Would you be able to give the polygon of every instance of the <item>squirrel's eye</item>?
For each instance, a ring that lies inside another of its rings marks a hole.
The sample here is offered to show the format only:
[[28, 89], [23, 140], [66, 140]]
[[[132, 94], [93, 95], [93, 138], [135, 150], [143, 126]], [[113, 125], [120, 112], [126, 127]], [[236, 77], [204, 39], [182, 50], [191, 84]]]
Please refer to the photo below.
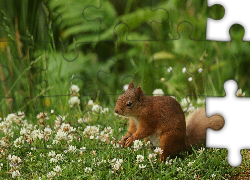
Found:
[[127, 105], [129, 107], [133, 104], [130, 102], [128, 102]]

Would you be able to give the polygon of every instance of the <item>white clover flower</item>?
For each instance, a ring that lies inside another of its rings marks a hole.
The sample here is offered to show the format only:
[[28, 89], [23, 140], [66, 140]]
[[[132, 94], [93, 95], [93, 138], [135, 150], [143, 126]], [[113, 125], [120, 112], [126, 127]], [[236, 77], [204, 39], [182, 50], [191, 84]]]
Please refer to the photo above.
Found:
[[72, 96], [74, 97], [71, 97], [69, 101], [68, 101], [70, 105], [70, 109], [71, 108], [80, 104], [80, 99], [76, 96]]
[[8, 114], [8, 115], [5, 120], [6, 122], [10, 122], [11, 125], [11, 122], [15, 120], [17, 117], [18, 119], [18, 116], [12, 113], [13, 114]]
[[195, 107], [191, 104], [193, 103], [190, 103], [189, 107], [188, 107], [183, 110], [187, 110], [188, 113], [190, 113], [194, 111], [195, 111]]
[[189, 96], [188, 98], [184, 98], [182, 99], [180, 104], [182, 104], [180, 105], [184, 107], [188, 106], [188, 105], [190, 102]]
[[239, 97], [245, 97], [245, 92], [242, 92], [242, 89], [238, 89], [236, 93], [236, 96]]
[[139, 168], [142, 169], [146, 167], [146, 165], [140, 164], [139, 163]]
[[79, 124], [84, 123], [84, 122], [83, 118], [79, 118], [81, 119], [78, 119], [78, 122]]
[[54, 112], [54, 110], [51, 110], [51, 114], [55, 113]]
[[22, 162], [21, 158], [17, 157], [19, 156], [11, 155], [9, 154], [7, 158], [12, 164], [9, 164], [12, 166], [18, 164]]
[[204, 70], [202, 68], [199, 68], [198, 72], [200, 73]]
[[150, 161], [155, 158], [155, 157], [154, 153], [150, 153], [152, 154], [149, 154], [148, 158]]
[[93, 104], [92, 110], [93, 112], [100, 113], [102, 111], [102, 107], [100, 105], [96, 104], [94, 106]]
[[53, 169], [54, 171], [60, 173], [62, 173], [62, 170], [60, 166], [58, 165], [54, 168]]
[[24, 140], [22, 136], [21, 136], [14, 141], [14, 146], [17, 147], [22, 147], [20, 146], [24, 144]]
[[102, 113], [108, 113], [109, 111], [109, 109], [108, 108], [104, 108], [102, 111]]
[[121, 163], [122, 165], [123, 161], [124, 160], [120, 159], [119, 160], [115, 158], [109, 163], [111, 163], [114, 170], [117, 170], [122, 169]]
[[142, 155], [137, 155], [137, 160], [136, 161], [137, 163], [145, 161], [144, 160], [144, 156]]
[[167, 160], [165, 164], [168, 165], [172, 165], [172, 159], [168, 160], [170, 161]]
[[188, 80], [190, 83], [192, 81], [192, 77], [189, 77]]
[[7, 147], [8, 145], [4, 140], [3, 138], [1, 141], [0, 139], [1, 144], [0, 142], [1, 147]]
[[163, 96], [164, 94], [163, 90], [161, 89], [156, 89], [153, 91], [153, 95], [156, 96]]
[[123, 87], [123, 90], [126, 91], [127, 90], [129, 85], [127, 84], [126, 83]]
[[48, 120], [49, 119], [47, 115], [47, 112], [41, 112], [37, 115], [37, 119], [44, 119]]
[[93, 100], [89, 100], [88, 103], [89, 106], [93, 106], [94, 104]]
[[217, 176], [214, 174], [212, 174], [211, 177], [214, 178]]
[[115, 170], [119, 170], [121, 166], [122, 165], [118, 162], [116, 162], [113, 166], [114, 171]]
[[56, 154], [55, 151], [54, 152], [53, 150], [49, 152], [48, 156], [51, 157], [55, 157]]
[[64, 140], [67, 135], [67, 132], [60, 131], [59, 130], [55, 136], [55, 140], [60, 141]]
[[35, 129], [35, 130], [31, 132], [30, 136], [34, 142], [36, 139], [41, 139], [39, 140], [43, 139], [43, 133], [40, 133], [42, 132], [38, 129]]
[[59, 161], [55, 158], [51, 158], [50, 161], [50, 163], [57, 163]]
[[162, 154], [163, 152], [163, 150], [159, 147], [157, 147], [154, 151], [154, 153], [158, 154]]
[[67, 152], [70, 152], [74, 154], [77, 150], [76, 147], [77, 146], [69, 145]]
[[202, 147], [196, 152], [201, 153], [206, 149], [203, 147]]
[[47, 176], [48, 178], [52, 178], [57, 175], [56, 174], [54, 171], [53, 171], [52, 171], [48, 173]]
[[71, 95], [73, 92], [73, 94], [78, 93], [80, 89], [79, 88], [77, 85], [72, 84], [71, 88], [70, 86]]
[[109, 140], [109, 134], [105, 134], [103, 130], [100, 134], [100, 140], [103, 142], [105, 142]]
[[182, 169], [183, 168], [179, 167], [178, 166], [177, 171], [182, 171]]
[[139, 140], [135, 140], [134, 143], [134, 150], [136, 150], [140, 149], [143, 145], [142, 141]]
[[47, 135], [51, 135], [52, 130], [50, 129], [52, 128], [46, 127], [44, 129], [44, 134]]
[[171, 72], [172, 71], [172, 67], [169, 67], [168, 70], [168, 72]]
[[186, 68], [185, 66], [182, 70], [182, 73], [185, 73], [186, 72]]
[[188, 165], [188, 167], [190, 167], [195, 163], [193, 162], [189, 162]]
[[85, 173], [91, 173], [92, 171], [93, 170], [89, 167], [85, 167], [87, 168], [84, 168]]
[[19, 171], [20, 170], [14, 170], [12, 173], [12, 178], [20, 177], [21, 175]]
[[94, 136], [98, 136], [99, 134], [99, 127], [93, 126], [87, 126], [84, 130], [83, 135], [85, 136], [83, 137], [88, 137], [92, 135]]
[[59, 161], [63, 161], [64, 159], [63, 158], [63, 154], [57, 154], [55, 158]]

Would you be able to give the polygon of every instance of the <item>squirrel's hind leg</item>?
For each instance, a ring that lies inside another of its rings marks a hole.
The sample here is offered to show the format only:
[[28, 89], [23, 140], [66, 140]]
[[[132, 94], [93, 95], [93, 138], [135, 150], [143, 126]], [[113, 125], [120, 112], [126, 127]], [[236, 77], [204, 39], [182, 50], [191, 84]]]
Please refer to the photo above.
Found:
[[164, 153], [160, 154], [160, 159], [161, 161], [165, 161], [167, 157], [171, 157], [169, 158], [175, 157], [175, 156], [186, 148], [186, 139], [179, 135], [179, 134], [171, 132], [172, 133], [167, 133], [163, 135], [160, 137], [159, 146], [163, 152]]

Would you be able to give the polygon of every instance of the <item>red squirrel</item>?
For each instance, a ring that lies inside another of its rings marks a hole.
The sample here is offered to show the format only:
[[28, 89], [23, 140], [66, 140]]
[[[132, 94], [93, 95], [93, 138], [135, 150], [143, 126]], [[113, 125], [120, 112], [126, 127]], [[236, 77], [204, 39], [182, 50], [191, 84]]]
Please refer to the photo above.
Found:
[[214, 130], [220, 130], [224, 125], [224, 120], [222, 116], [216, 115], [209, 118], [206, 117], [205, 109], [201, 108], [196, 110], [188, 116], [186, 122], [184, 113], [179, 103], [173, 98], [169, 96], [146, 96], [139, 85], [136, 89], [132, 81], [129, 85], [127, 91], [118, 97], [114, 110], [117, 114], [125, 116], [130, 118], [129, 123], [129, 128], [127, 133], [121, 140], [119, 144], [127, 147], [132, 145], [133, 141], [144, 138], [146, 142], [150, 141], [155, 146], [159, 145], [163, 152], [160, 156], [161, 161], [165, 161], [168, 156], [173, 157], [182, 151], [186, 150], [192, 146], [205, 144], [206, 134], [206, 129], [210, 128]]

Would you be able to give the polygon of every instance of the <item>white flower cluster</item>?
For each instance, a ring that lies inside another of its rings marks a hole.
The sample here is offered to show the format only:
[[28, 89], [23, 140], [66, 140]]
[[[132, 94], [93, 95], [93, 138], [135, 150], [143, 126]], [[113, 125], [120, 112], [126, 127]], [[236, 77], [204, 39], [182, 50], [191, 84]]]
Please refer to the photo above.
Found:
[[63, 116], [63, 117], [59, 115], [59, 116], [56, 117], [54, 128], [56, 131], [59, 127], [60, 129], [60, 127], [62, 123], [65, 119], [65, 116]]
[[122, 165], [123, 161], [122, 159], [117, 159], [115, 158], [110, 161], [109, 159], [108, 161], [112, 167], [113, 169], [117, 171], [117, 170], [122, 169]]
[[133, 145], [134, 147], [134, 151], [136, 151], [141, 148], [142, 148], [143, 144], [141, 140], [135, 140]]
[[69, 146], [67, 150], [65, 150], [65, 153], [71, 152], [69, 153], [75, 154], [77, 150], [76, 146], [70, 145]]
[[159, 147], [157, 147], [154, 151], [155, 154], [162, 154], [163, 152], [163, 150]]
[[173, 159], [168, 159], [170, 160], [167, 159], [165, 163], [165, 164], [170, 166], [171, 164], [172, 166]]
[[155, 89], [152, 94], [154, 95], [152, 96], [164, 96], [164, 93], [162, 89]]
[[103, 109], [101, 105], [97, 104], [94, 103], [93, 100], [89, 100], [88, 103], [89, 106], [92, 106], [92, 112], [99, 114], [100, 113], [104, 113], [104, 114], [109, 112], [109, 110], [110, 109], [106, 108]]
[[[100, 125], [97, 126], [99, 127], [95, 126], [88, 126], [84, 129], [83, 134], [84, 137], [89, 137], [91, 139], [95, 139], [93, 138], [97, 139], [98, 139], [99, 135], [99, 131]], [[95, 137], [96, 135], [96, 138]]]
[[109, 142], [110, 140], [109, 139], [109, 135], [112, 135], [113, 130], [112, 129], [112, 128], [108, 126], [109, 127], [105, 127], [103, 131], [100, 132], [100, 140], [103, 142]]
[[[144, 162], [144, 156], [142, 155], [137, 155], [136, 160], [137, 165], [139, 163], [140, 163]], [[139, 164], [139, 168], [142, 169], [146, 167], [146, 165], [140, 164]]]
[[180, 103], [183, 109], [183, 111], [187, 111], [189, 113], [194, 111], [195, 109], [195, 108], [191, 102], [189, 98], [188, 96], [188, 98], [184, 98], [180, 101], [182, 102]]
[[93, 170], [89, 167], [85, 167], [87, 168], [84, 168], [85, 173], [91, 173], [92, 171]]
[[72, 127], [68, 124], [62, 123], [62, 124], [57, 130], [57, 132], [54, 139], [52, 144], [61, 144], [61, 141], [66, 140], [68, 144], [69, 143], [72, 142], [73, 138], [73, 133], [69, 133], [71, 132], [75, 132], [76, 130], [77, 129]]
[[[16, 114], [8, 114], [8, 116], [2, 120], [1, 118], [0, 121], [1, 119], [0, 126], [0, 131], [2, 131], [5, 135], [7, 137], [13, 137], [14, 133], [12, 130], [12, 124], [15, 123], [20, 125], [24, 125], [27, 124], [27, 120], [23, 120], [23, 119], [25, 116], [23, 112], [18, 112], [17, 116]], [[1, 144], [5, 145], [5, 142], [1, 142]]]
[[48, 153], [48, 157], [50, 157], [50, 163], [57, 163], [59, 161], [64, 161], [63, 154], [56, 154], [55, 151], [51, 151]]
[[142, 155], [137, 155], [136, 159], [136, 163], [139, 163], [144, 161], [144, 156]]
[[20, 170], [14, 170], [12, 173], [12, 178], [20, 177], [21, 175], [19, 171]]
[[48, 120], [49, 119], [47, 113], [48, 112], [41, 112], [37, 115], [37, 119], [44, 119]]
[[236, 93], [236, 96], [239, 97], [245, 97], [245, 92], [242, 92], [242, 89], [238, 89]]
[[78, 93], [80, 89], [79, 88], [78, 86], [73, 84], [70, 88], [71, 96], [71, 97], [68, 102], [69, 102], [70, 106], [70, 108], [72, 108], [79, 105], [80, 103], [80, 99], [78, 98], [79, 94], [80, 93]]
[[188, 165], [188, 167], [190, 167], [194, 164], [195, 160], [193, 162], [189, 162]]
[[21, 157], [20, 159], [18, 156], [12, 155], [9, 154], [7, 158], [11, 163], [10, 162], [10, 166], [16, 166], [21, 163], [22, 163]]

